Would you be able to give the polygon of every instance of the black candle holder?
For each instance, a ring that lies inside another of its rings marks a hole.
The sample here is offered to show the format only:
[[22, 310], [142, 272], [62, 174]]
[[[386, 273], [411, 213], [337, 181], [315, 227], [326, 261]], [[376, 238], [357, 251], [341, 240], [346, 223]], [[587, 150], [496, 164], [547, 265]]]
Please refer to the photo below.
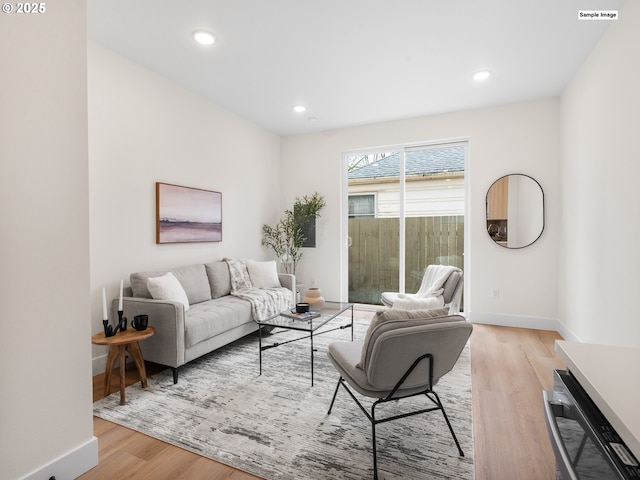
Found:
[[111, 337], [115, 335], [119, 331], [127, 331], [127, 318], [123, 316], [123, 311], [119, 309], [118, 314], [118, 320], [119, 318], [118, 324], [114, 327], [110, 325], [107, 319], [103, 319], [103, 325], [104, 329], [105, 337]]
[[127, 317], [123, 317], [123, 312], [124, 311], [120, 310], [116, 313], [118, 313], [119, 322], [117, 328], [121, 331], [126, 331], [127, 329]]
[[105, 337], [110, 337], [115, 335], [117, 331], [117, 326], [115, 330], [114, 330], [113, 326], [109, 325], [107, 318], [103, 320], [104, 331]]

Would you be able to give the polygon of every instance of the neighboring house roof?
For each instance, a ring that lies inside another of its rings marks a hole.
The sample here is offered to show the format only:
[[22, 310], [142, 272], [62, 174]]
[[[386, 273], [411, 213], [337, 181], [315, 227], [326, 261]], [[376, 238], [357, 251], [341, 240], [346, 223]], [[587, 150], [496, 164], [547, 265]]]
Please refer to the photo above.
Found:
[[[449, 146], [419, 150], [407, 151], [406, 156], [405, 175], [430, 175], [448, 172], [464, 172], [464, 147], [460, 145]], [[348, 179], [356, 179], [391, 177], [399, 177], [400, 153], [396, 152], [383, 159], [361, 167], [349, 172]]]

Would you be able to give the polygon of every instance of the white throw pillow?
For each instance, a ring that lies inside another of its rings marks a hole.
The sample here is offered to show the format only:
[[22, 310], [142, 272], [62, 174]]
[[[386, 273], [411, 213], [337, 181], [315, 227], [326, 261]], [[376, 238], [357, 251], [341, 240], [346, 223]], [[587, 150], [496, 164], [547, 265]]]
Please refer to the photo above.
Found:
[[153, 298], [156, 299], [173, 301], [183, 303], [185, 312], [189, 309], [189, 302], [185, 290], [173, 273], [169, 272], [161, 277], [151, 277], [147, 279], [147, 287]]
[[258, 288], [277, 288], [281, 286], [278, 276], [276, 262], [274, 261], [261, 261], [247, 260], [246, 263], [247, 268], [253, 287]]

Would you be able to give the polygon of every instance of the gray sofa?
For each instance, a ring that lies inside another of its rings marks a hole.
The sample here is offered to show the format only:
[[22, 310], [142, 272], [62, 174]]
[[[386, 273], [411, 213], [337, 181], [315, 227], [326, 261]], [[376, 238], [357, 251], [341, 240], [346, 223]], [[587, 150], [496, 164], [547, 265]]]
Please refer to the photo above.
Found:
[[[136, 315], [147, 314], [149, 318], [149, 325], [156, 329], [155, 335], [144, 340], [140, 345], [145, 360], [172, 367], [174, 384], [178, 379], [178, 368], [188, 362], [234, 341], [258, 329], [258, 325], [254, 320], [250, 302], [230, 294], [232, 286], [228, 263], [224, 261], [215, 261], [207, 264], [194, 264], [170, 270], [182, 286], [188, 299], [188, 308], [182, 303], [170, 300], [154, 299], [148, 288], [147, 279], [154, 277], [160, 277], [168, 273], [163, 271], [134, 273], [130, 275], [131, 286], [124, 289], [123, 300], [123, 310], [129, 325]], [[274, 277], [277, 275], [280, 285], [291, 292], [289, 308], [295, 304], [295, 275], [285, 274], [278, 274], [274, 271]], [[117, 318], [118, 298], [112, 301], [112, 318]]]

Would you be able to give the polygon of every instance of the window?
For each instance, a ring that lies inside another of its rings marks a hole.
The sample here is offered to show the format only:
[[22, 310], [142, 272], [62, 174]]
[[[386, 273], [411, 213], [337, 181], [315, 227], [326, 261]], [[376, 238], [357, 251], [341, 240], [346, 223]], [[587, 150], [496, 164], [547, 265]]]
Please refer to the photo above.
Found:
[[350, 194], [348, 198], [348, 214], [349, 218], [376, 218], [376, 196], [372, 193], [368, 194]]

